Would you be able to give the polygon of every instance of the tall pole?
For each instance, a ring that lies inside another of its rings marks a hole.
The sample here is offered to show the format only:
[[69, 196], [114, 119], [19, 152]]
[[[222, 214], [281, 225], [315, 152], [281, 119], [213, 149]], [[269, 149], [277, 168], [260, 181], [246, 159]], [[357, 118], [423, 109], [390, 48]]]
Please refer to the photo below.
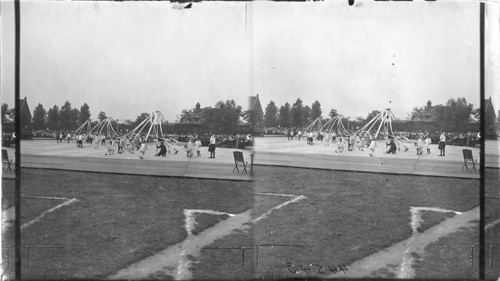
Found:
[[21, 232], [20, 228], [21, 222], [21, 183], [20, 172], [21, 168], [20, 147], [21, 143], [20, 140], [21, 136], [20, 115], [20, 39], [21, 41], [20, 32], [20, 0], [14, 0], [15, 24], [15, 86], [15, 130], [16, 134], [15, 143], [16, 147], [15, 148], [15, 203], [15, 280], [21, 280]]
[[480, 122], [481, 120], [480, 131], [481, 135], [480, 142], [480, 198], [479, 242], [479, 279], [485, 279], [485, 223], [484, 219], [485, 211], [485, 142], [486, 133], [485, 120], [486, 122], [485, 113], [485, 67], [484, 63], [485, 41], [485, 3], [481, 1], [480, 6], [480, 78]]

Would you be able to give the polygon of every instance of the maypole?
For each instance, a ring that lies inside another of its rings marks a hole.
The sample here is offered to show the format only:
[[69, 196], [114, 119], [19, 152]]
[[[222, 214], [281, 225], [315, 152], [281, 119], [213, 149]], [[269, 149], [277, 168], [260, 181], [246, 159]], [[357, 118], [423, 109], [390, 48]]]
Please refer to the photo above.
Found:
[[89, 134], [92, 132], [91, 119], [89, 119], [86, 121], [79, 127], [75, 130], [75, 133], [79, 134], [83, 133], [88, 135]]
[[317, 131], [319, 133], [322, 129], [323, 125], [322, 127], [321, 117], [317, 117], [310, 125], [308, 125], [305, 129], [306, 132]]
[[147, 141], [150, 135], [154, 136], [157, 139], [164, 136], [162, 127], [163, 123], [168, 123], [164, 117], [161, 112], [157, 111], [151, 114], [144, 120], [135, 128], [126, 135], [126, 136], [130, 137], [135, 140], [135, 139], [139, 138], [145, 128], [147, 130], [146, 136], [145, 140]]
[[330, 133], [335, 130], [336, 127], [337, 132], [343, 134], [347, 134], [347, 130], [344, 126], [342, 122], [342, 119], [345, 118], [341, 115], [338, 115], [330, 119], [323, 125], [322, 130], [327, 131], [325, 132]]
[[101, 135], [103, 130], [105, 129], [105, 131], [106, 135], [111, 136], [112, 134], [117, 135], [112, 125], [112, 123], [114, 120], [113, 118], [109, 117], [108, 117], [105, 119], [100, 121], [92, 130], [92, 132], [96, 131], [96, 134]]

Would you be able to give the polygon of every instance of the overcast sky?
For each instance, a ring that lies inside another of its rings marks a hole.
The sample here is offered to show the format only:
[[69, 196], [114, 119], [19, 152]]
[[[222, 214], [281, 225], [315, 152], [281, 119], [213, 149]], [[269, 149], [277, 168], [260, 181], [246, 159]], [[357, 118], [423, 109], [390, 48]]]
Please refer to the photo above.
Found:
[[[21, 97], [27, 96], [31, 111], [41, 102], [47, 110], [55, 104], [60, 106], [68, 99], [77, 109], [85, 102], [89, 104], [94, 121], [101, 110], [116, 119], [135, 119], [140, 113], [158, 110], [170, 121], [174, 121], [183, 108], [192, 108], [199, 101], [202, 107], [213, 106], [220, 100], [233, 99], [246, 110], [248, 96], [259, 94], [263, 108], [272, 100], [279, 106], [286, 102], [293, 103], [300, 97], [306, 106], [320, 100], [325, 117], [332, 107], [345, 116], [364, 117], [372, 110], [390, 107], [398, 118], [405, 119], [413, 107], [424, 105], [429, 99], [435, 104], [445, 103], [449, 98], [464, 97], [479, 108], [479, 4], [475, 2], [388, 2], [358, 1], [356, 6], [349, 7], [346, 0], [296, 3], [256, 2], [195, 2], [190, 10], [174, 10], [170, 2], [39, 2], [21, 1]], [[2, 1], [2, 74], [1, 83], [2, 99], [12, 107], [14, 103], [14, 16], [13, 1]], [[486, 97], [496, 91], [495, 106], [498, 111], [498, 85], [493, 84], [493, 76], [499, 76], [498, 7], [488, 10], [488, 31], [494, 35], [488, 37], [487, 61], [488, 83]]]

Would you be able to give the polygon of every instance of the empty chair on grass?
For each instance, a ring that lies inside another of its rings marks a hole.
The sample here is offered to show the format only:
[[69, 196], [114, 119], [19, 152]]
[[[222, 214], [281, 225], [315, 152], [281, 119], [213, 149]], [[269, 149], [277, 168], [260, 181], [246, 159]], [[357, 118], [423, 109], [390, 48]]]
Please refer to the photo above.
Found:
[[233, 169], [233, 174], [235, 170], [239, 173], [239, 169], [238, 165], [241, 163], [243, 167], [243, 172], [247, 173], [246, 167], [248, 163], [244, 161], [243, 153], [240, 151], [233, 151], [233, 154], [235, 165]]
[[464, 166], [468, 171], [469, 169], [468, 164], [469, 162], [471, 166], [472, 165], [471, 171], [477, 171], [475, 167], [477, 160], [474, 160], [472, 150], [470, 149], [462, 149], [463, 152], [464, 164], [462, 168], [463, 171]]

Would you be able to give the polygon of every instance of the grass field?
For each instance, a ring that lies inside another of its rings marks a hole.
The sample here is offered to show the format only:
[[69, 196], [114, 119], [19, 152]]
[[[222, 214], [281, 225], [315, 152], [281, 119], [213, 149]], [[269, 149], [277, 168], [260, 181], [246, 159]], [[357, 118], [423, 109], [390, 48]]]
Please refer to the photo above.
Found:
[[[222, 276], [229, 279], [236, 278], [256, 278], [293, 277], [298, 275], [290, 272], [297, 270], [302, 265], [319, 264], [326, 268], [327, 265], [348, 264], [411, 236], [410, 219], [410, 206], [438, 207], [459, 211], [470, 210], [478, 205], [478, 181], [453, 179], [386, 175], [359, 173], [322, 171], [305, 169], [256, 167], [256, 192], [286, 193], [307, 196], [306, 200], [299, 201], [292, 206], [278, 210], [266, 220], [259, 221], [246, 231], [240, 231], [215, 242], [211, 247], [240, 246], [255, 244], [303, 244], [304, 248], [296, 247], [263, 247], [259, 249], [257, 266], [257, 254], [255, 249], [246, 250], [245, 264], [241, 266], [242, 250], [217, 250], [205, 249], [193, 269], [195, 279], [212, 279]], [[255, 204], [259, 205], [261, 198], [255, 197]], [[287, 262], [292, 262], [294, 266], [290, 271]], [[442, 220], [434, 218], [434, 224]], [[306, 276], [303, 271], [300, 276]]]
[[[478, 180], [473, 180], [347, 172], [256, 166], [255, 182], [242, 182], [135, 176], [29, 169], [23, 169], [22, 195], [49, 196], [79, 199], [78, 201], [47, 214], [40, 221], [22, 230], [23, 246], [61, 246], [65, 248], [31, 248], [29, 268], [23, 255], [23, 278], [103, 278], [184, 240], [186, 235], [184, 209], [206, 209], [236, 214], [252, 209], [251, 219], [266, 218], [246, 223], [244, 228], [236, 230], [205, 247], [247, 247], [243, 249], [201, 249], [201, 256], [190, 256], [193, 279], [243, 279], [312, 276], [303, 270], [296, 274], [291, 272], [313, 263], [325, 266], [351, 263], [411, 236], [410, 207], [437, 207], [457, 211], [466, 211], [478, 206]], [[25, 198], [21, 201], [23, 222], [36, 217], [43, 211], [61, 203], [44, 199]], [[196, 223], [192, 233], [198, 237], [206, 229], [228, 219], [229, 215], [214, 215], [201, 213], [196, 215]], [[448, 213], [423, 212], [421, 230], [425, 230], [447, 218]], [[4, 208], [12, 205], [14, 180], [3, 180]], [[447, 271], [432, 270], [417, 276], [446, 277]], [[149, 274], [150, 279], [168, 279], [173, 277], [162, 271]], [[306, 197], [266, 214], [273, 208], [301, 195]], [[475, 239], [471, 233], [461, 233], [457, 239]], [[418, 257], [417, 267], [431, 261]]]
[[[107, 276], [130, 264], [138, 261], [185, 239], [185, 233], [183, 208], [213, 209], [225, 212], [238, 213], [251, 208], [253, 204], [252, 186], [251, 182], [240, 182], [134, 176], [28, 169], [22, 169], [22, 195], [78, 198], [78, 202], [47, 214], [41, 221], [30, 226], [22, 231], [22, 246], [63, 246], [63, 249], [55, 248], [31, 250], [29, 268], [24, 255], [22, 272], [24, 278], [99, 278]], [[22, 200], [21, 212], [23, 220], [36, 217], [43, 209], [52, 207], [46, 199], [34, 199]], [[14, 181], [3, 180], [5, 194], [11, 197]], [[203, 227], [208, 227], [215, 222], [203, 222], [203, 216], [198, 227], [198, 231]]]

